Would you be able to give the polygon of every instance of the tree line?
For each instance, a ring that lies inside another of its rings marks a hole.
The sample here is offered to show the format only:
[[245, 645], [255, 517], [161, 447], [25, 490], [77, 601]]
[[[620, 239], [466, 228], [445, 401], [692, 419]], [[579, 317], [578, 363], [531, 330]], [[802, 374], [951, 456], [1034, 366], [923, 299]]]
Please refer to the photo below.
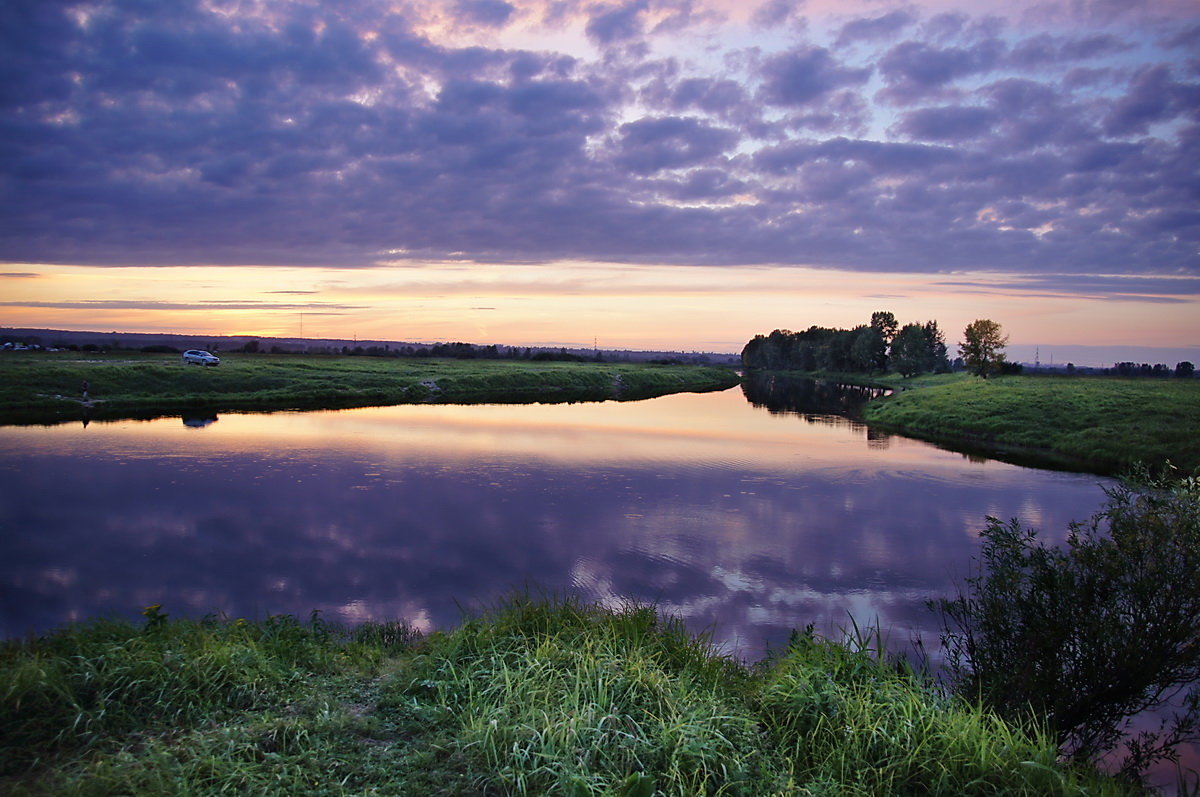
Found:
[[1165, 378], [1173, 376], [1177, 378], [1192, 378], [1195, 373], [1195, 365], [1189, 361], [1183, 361], [1176, 364], [1173, 370], [1165, 364], [1156, 364], [1152, 366], [1146, 363], [1139, 364], [1132, 362], [1117, 362], [1109, 373], [1125, 377], [1144, 377]]
[[[556, 348], [508, 346], [495, 344], [485, 345], [462, 342], [447, 342], [430, 344], [410, 345], [323, 346], [306, 343], [286, 346], [271, 345], [268, 353], [306, 355], [311, 354], [426, 359], [445, 359], [520, 360], [536, 362], [622, 363], [635, 362], [666, 365], [713, 365], [710, 355], [699, 353], [665, 352], [656, 357], [642, 352], [569, 350], [564, 347]], [[258, 354], [268, 351], [258, 340], [249, 340], [244, 345], [228, 350], [234, 353]], [[179, 353], [180, 349], [169, 346], [142, 346], [142, 352]], [[210, 343], [207, 350], [215, 352], [220, 350], [218, 345]]]
[[750, 369], [809, 371], [857, 372], [865, 373], [894, 370], [906, 376], [932, 372], [947, 372], [951, 370], [945, 338], [936, 321], [914, 322], [900, 327], [892, 312], [879, 311], [872, 314], [870, 322], [847, 330], [814, 326], [800, 332], [777, 329], [768, 335], [758, 335], [746, 344], [742, 353], [743, 366]]

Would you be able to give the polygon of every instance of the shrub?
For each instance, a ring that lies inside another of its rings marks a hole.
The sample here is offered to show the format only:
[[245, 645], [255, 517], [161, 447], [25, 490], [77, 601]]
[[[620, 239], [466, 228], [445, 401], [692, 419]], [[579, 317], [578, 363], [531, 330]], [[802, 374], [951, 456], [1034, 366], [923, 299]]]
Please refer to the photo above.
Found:
[[[971, 698], [976, 696], [1007, 718], [1043, 717], [1065, 753], [1078, 760], [1095, 760], [1123, 743], [1128, 747], [1121, 772], [1132, 777], [1160, 758], [1174, 759], [1176, 744], [1196, 739], [1200, 728], [1200, 570], [1200, 481], [1193, 477], [1174, 483], [1142, 477], [1107, 491], [1107, 506], [1085, 523], [1072, 524], [1065, 551], [1039, 543], [1035, 532], [1014, 520], [1006, 524], [990, 517], [984, 533], [981, 574], [968, 580], [965, 594], [939, 603], [945, 624], [944, 636], [957, 689]], [[1183, 709], [1159, 731], [1129, 735], [1128, 720], [1142, 712], [1163, 708], [1182, 697]]]

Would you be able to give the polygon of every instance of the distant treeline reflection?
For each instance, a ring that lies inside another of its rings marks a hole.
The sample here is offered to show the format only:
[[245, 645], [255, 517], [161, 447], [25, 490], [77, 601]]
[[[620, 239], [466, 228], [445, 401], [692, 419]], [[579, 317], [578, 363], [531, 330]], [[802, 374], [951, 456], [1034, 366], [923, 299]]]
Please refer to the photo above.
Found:
[[869, 401], [887, 393], [887, 389], [848, 385], [829, 381], [764, 372], [749, 372], [742, 383], [743, 394], [753, 406], [766, 409], [773, 414], [794, 414], [804, 416], [806, 420], [818, 422], [831, 422], [830, 416], [836, 416], [839, 420], [857, 426], [866, 426], [860, 422], [862, 408]]

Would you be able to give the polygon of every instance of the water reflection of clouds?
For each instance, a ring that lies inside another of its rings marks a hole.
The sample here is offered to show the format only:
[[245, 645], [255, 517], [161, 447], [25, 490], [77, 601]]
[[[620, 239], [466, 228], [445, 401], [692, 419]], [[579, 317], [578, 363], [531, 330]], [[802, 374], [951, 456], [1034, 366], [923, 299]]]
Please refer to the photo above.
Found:
[[[615, 602], [630, 599], [654, 601], [752, 652], [810, 622], [823, 626], [877, 620], [901, 633], [932, 627], [924, 600], [949, 591], [966, 573], [985, 514], [1021, 515], [1058, 529], [1091, 513], [1102, 497], [1090, 478], [1030, 471], [996, 463], [974, 465], [956, 455], [902, 439], [887, 452], [867, 452], [860, 431], [801, 423], [752, 409], [734, 392], [627, 404], [492, 408], [406, 407], [309, 416], [229, 416], [201, 432], [175, 424], [155, 441], [149, 424], [30, 433], [2, 430], [0, 521], [9, 532], [0, 573], [3, 633], [10, 635], [109, 612], [135, 616], [142, 606], [159, 601], [174, 614], [254, 616], [283, 611], [305, 616], [314, 608], [342, 621], [403, 618], [427, 628], [455, 623], [463, 606], [478, 606], [526, 583]], [[541, 454], [536, 454], [537, 428], [527, 423], [509, 436], [504, 425], [516, 415], [549, 409]], [[717, 439], [701, 429], [689, 443], [687, 430], [718, 419], [726, 426]], [[673, 422], [672, 432], [641, 439], [632, 429]], [[474, 419], [466, 433], [455, 418], [481, 409], [491, 420]], [[236, 430], [247, 418], [258, 432], [241, 439]], [[346, 417], [350, 430], [321, 435]], [[569, 429], [572, 412], [580, 415], [578, 435]], [[484, 444], [478, 426], [491, 428]]]

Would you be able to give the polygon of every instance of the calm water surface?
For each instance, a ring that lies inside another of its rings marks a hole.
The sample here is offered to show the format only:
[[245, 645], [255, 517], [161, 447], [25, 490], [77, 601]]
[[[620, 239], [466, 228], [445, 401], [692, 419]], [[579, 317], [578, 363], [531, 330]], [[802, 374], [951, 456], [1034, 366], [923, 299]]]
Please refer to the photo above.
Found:
[[826, 631], [849, 622], [881, 624], [901, 646], [916, 632], [934, 640], [937, 624], [923, 602], [950, 593], [969, 571], [986, 516], [1019, 517], [1060, 541], [1070, 520], [1090, 516], [1103, 502], [1100, 477], [1035, 470], [966, 457], [906, 438], [869, 436], [865, 427], [835, 415], [840, 399], [821, 393], [812, 404], [775, 398], [752, 386], [718, 393], [677, 395], [639, 402], [548, 405], [405, 406], [330, 412], [224, 415], [212, 423], [168, 419], [0, 429], [0, 635], [13, 636], [99, 615], [137, 616], [143, 606], [160, 602], [171, 616], [199, 616], [212, 612], [256, 618], [280, 612], [350, 621], [403, 618], [423, 629], [455, 625], [462, 613], [525, 585], [613, 602], [631, 599], [656, 602], [751, 660], [809, 622]]

